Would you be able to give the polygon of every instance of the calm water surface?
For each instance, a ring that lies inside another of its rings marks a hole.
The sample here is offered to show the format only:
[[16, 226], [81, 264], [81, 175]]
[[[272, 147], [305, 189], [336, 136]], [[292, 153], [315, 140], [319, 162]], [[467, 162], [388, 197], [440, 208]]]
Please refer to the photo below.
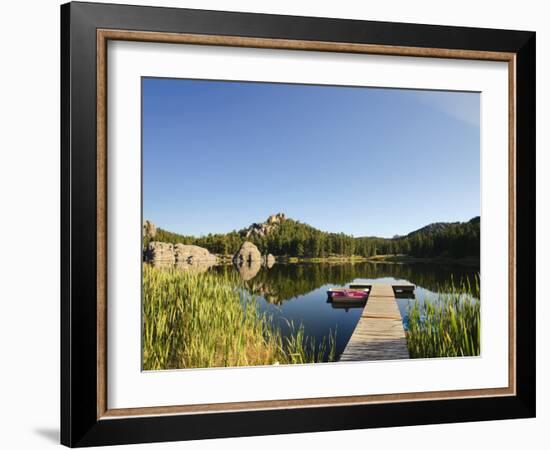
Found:
[[[306, 263], [292, 264], [276, 264], [271, 268], [257, 268], [242, 275], [248, 291], [256, 297], [261, 310], [271, 315], [284, 334], [288, 334], [290, 321], [297, 327], [302, 323], [306, 335], [318, 342], [328, 338], [329, 333], [336, 333], [336, 357], [342, 353], [359, 319], [363, 306], [346, 308], [336, 307], [328, 301], [327, 290], [333, 287], [343, 287], [353, 283], [389, 283], [393, 284], [410, 283], [416, 285], [415, 296], [421, 301], [429, 295], [448, 291], [451, 278], [455, 283], [468, 279], [472, 284], [480, 268], [428, 263], [409, 263], [405, 264], [364, 262], [351, 264]], [[397, 300], [405, 326], [407, 325], [407, 308], [410, 298], [401, 298]], [[219, 266], [212, 269], [218, 272], [236, 270], [231, 266]]]

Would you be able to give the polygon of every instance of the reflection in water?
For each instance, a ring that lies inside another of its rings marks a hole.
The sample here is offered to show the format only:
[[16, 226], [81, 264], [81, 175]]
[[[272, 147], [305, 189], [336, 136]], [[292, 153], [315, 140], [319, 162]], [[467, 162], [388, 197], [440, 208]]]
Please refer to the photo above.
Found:
[[404, 291], [398, 292], [400, 291], [395, 291], [394, 294], [396, 299], [415, 299], [415, 292], [413, 291]]
[[173, 268], [180, 270], [196, 273], [201, 273], [205, 272], [217, 264], [213, 261], [205, 260], [199, 260], [181, 261], [177, 262], [162, 260], [156, 260], [149, 263], [154, 267], [166, 269]]
[[[247, 287], [251, 293], [268, 298], [270, 303], [281, 304], [285, 301], [308, 293], [325, 285], [343, 286], [350, 283], [371, 280], [389, 279], [413, 284], [434, 292], [450, 292], [452, 279], [457, 284], [463, 281], [468, 282], [473, 285], [480, 268], [454, 265], [419, 263], [403, 264], [362, 262], [339, 264], [316, 263], [282, 264], [278, 263], [269, 269], [258, 267], [251, 268], [245, 267], [239, 268], [239, 272], [247, 283]], [[225, 272], [234, 270], [233, 266], [227, 265], [212, 267], [215, 272]], [[398, 298], [410, 298], [405, 293], [404, 297], [398, 294]]]
[[[358, 263], [304, 263], [290, 264], [278, 263], [269, 268], [260, 259], [238, 265], [228, 264], [222, 265], [202, 264], [198, 262], [179, 265], [182, 270], [203, 272], [207, 270], [221, 274], [238, 272], [243, 279], [246, 289], [257, 298], [259, 309], [271, 316], [284, 335], [290, 334], [290, 322], [297, 326], [303, 324], [305, 335], [319, 343], [331, 333], [336, 332], [335, 343], [336, 358], [341, 354], [353, 332], [363, 309], [364, 303], [352, 304], [340, 304], [327, 302], [327, 292], [329, 288], [343, 287], [353, 283], [359, 284], [388, 283], [394, 284], [407, 283], [416, 285], [415, 295], [421, 301], [431, 293], [443, 293], [451, 291], [452, 284], [457, 285], [463, 281], [475, 286], [475, 279], [479, 271], [479, 267], [424, 263], [409, 263], [405, 264], [364, 262]], [[396, 295], [399, 308], [406, 328], [407, 324], [407, 308], [411, 297], [410, 292]]]
[[333, 309], [343, 309], [347, 311], [350, 309], [354, 309], [356, 308], [363, 309], [366, 304], [366, 300], [358, 301], [357, 301], [334, 302], [327, 298], [327, 303], [329, 303]]
[[[272, 316], [285, 335], [290, 332], [289, 321], [296, 325], [303, 324], [305, 334], [319, 342], [331, 332], [336, 332], [335, 344], [337, 357], [341, 354], [353, 332], [363, 309], [364, 303], [340, 305], [327, 301], [327, 289], [335, 287], [343, 287], [352, 283], [370, 284], [375, 282], [396, 284], [409, 283], [416, 285], [415, 294], [403, 292], [395, 296], [406, 327], [407, 323], [406, 313], [408, 304], [415, 295], [422, 301], [426, 294], [450, 292], [453, 280], [455, 285], [463, 281], [473, 284], [479, 268], [450, 265], [421, 263], [404, 264], [363, 262], [352, 264], [307, 263], [289, 264], [276, 263], [272, 268], [260, 267], [237, 268], [242, 277], [249, 292], [257, 297], [259, 309]], [[211, 268], [216, 273], [232, 272], [237, 269], [232, 265], [220, 265]]]
[[261, 268], [261, 260], [250, 260], [248, 261], [244, 261], [238, 264], [235, 264], [235, 267], [239, 273], [242, 279], [245, 281], [251, 280], [253, 278], [257, 275]]

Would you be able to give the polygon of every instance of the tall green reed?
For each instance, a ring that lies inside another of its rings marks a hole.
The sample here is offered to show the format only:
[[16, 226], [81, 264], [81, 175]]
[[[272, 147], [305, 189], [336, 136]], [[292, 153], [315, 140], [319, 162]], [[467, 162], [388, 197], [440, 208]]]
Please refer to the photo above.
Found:
[[[284, 338], [279, 327], [275, 326], [271, 317], [260, 311], [255, 298], [246, 291], [239, 277], [235, 274], [194, 273], [175, 269], [159, 269], [144, 264], [143, 269], [142, 337], [144, 370], [155, 370], [187, 368], [303, 363], [322, 361], [326, 350], [325, 340], [318, 345], [313, 340], [306, 337], [302, 326], [292, 329], [290, 334]], [[334, 360], [335, 338], [329, 334], [329, 360]]]
[[480, 310], [479, 279], [477, 276], [473, 285], [467, 280], [462, 282], [457, 286], [451, 278], [451, 289], [444, 293], [427, 296], [421, 301], [417, 300], [409, 304], [408, 311], [408, 321], [407, 340], [410, 356], [414, 358], [448, 357], [465, 356], [478, 356], [480, 352]]

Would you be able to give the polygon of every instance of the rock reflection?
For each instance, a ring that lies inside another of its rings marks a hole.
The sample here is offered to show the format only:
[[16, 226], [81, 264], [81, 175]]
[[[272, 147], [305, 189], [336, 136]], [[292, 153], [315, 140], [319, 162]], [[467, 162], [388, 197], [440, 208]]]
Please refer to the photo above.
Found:
[[239, 264], [235, 264], [235, 267], [244, 281], [249, 281], [257, 275], [261, 268], [261, 260], [251, 260], [249, 261], [245, 261]]

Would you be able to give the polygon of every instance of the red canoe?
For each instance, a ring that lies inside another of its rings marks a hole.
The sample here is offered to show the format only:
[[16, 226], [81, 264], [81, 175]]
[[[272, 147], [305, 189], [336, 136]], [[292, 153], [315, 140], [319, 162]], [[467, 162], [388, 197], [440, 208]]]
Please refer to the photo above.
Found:
[[346, 288], [335, 289], [334, 288], [326, 291], [333, 301], [339, 301], [352, 300], [358, 301], [367, 299], [369, 291], [368, 289], [344, 289]]

